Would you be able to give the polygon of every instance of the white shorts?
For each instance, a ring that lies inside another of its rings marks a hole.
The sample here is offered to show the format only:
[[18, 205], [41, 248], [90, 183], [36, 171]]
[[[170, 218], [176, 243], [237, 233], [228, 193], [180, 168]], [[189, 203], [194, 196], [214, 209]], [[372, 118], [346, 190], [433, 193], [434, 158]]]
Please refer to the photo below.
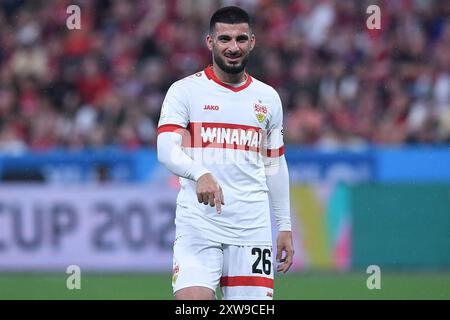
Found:
[[271, 300], [273, 296], [273, 263], [272, 246], [246, 246], [228, 245], [192, 236], [180, 236], [175, 240], [174, 247], [172, 284], [174, 293], [183, 288], [195, 286], [201, 286], [209, 288], [215, 292], [217, 287], [220, 286], [223, 299], [240, 299]]

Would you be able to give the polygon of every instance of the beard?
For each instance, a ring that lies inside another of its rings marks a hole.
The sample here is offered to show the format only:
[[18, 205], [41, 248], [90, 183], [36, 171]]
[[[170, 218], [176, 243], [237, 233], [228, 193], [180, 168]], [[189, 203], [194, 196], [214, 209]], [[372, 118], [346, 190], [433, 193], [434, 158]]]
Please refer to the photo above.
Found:
[[214, 51], [213, 56], [214, 56], [214, 60], [220, 69], [227, 73], [232, 74], [238, 74], [242, 72], [245, 68], [248, 62], [249, 57], [248, 53], [242, 57], [242, 59], [240, 63], [235, 65], [227, 65], [224, 58], [222, 58], [219, 54]]

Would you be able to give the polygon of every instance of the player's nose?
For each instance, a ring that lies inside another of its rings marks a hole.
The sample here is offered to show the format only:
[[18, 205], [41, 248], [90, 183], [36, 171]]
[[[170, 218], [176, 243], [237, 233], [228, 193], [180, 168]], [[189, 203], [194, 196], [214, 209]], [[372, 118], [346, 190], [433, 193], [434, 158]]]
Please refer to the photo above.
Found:
[[230, 44], [229, 49], [231, 53], [237, 53], [239, 50], [238, 42], [236, 40], [232, 40], [231, 42], [230, 40]]

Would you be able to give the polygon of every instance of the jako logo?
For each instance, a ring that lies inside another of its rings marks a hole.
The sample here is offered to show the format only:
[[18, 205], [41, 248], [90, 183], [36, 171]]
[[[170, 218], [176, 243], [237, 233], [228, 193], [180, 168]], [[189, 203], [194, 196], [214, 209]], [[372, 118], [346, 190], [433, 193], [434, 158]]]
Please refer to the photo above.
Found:
[[216, 111], [219, 110], [219, 106], [215, 105], [205, 105], [204, 108], [204, 110], [212, 110]]

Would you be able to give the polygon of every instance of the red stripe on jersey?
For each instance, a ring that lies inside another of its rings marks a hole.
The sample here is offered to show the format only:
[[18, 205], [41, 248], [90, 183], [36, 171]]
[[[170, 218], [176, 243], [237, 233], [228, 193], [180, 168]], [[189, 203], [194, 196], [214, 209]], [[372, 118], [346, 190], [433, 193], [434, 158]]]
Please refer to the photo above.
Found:
[[200, 126], [214, 128], [226, 128], [233, 129], [252, 130], [257, 131], [262, 130], [260, 127], [244, 125], [240, 124], [222, 123], [216, 122], [190, 122], [188, 125], [188, 129], [193, 126]]
[[262, 148], [266, 139], [266, 131], [258, 127], [239, 124], [198, 122], [192, 122], [188, 124], [187, 132], [188, 134], [183, 135], [183, 147], [190, 148], [219, 148], [239, 150], [259, 152], [264, 156], [269, 157], [281, 157], [284, 153], [284, 145], [277, 149], [266, 149]]
[[279, 147], [281, 148], [275, 149], [269, 149], [268, 148], [266, 157], [281, 157], [284, 153], [284, 146]]
[[243, 85], [236, 87], [229, 85], [223, 82], [215, 75], [211, 65], [210, 65], [204, 70], [205, 74], [209, 80], [212, 80], [222, 86], [234, 92], [238, 92], [248, 87], [251, 83], [253, 81], [250, 75], [246, 72], [245, 73], [247, 77], [246, 81]]
[[[261, 143], [265, 136], [265, 132], [259, 127], [237, 124], [219, 123], [191, 122], [188, 126], [188, 130], [191, 138], [183, 141], [183, 147], [204, 148], [221, 148], [259, 152]], [[234, 138], [237, 141], [233, 141]]]
[[[160, 125], [162, 126], [158, 127], [157, 132], [158, 136], [160, 133], [167, 132], [175, 132], [179, 130], [185, 130], [185, 128], [179, 125], [171, 124], [167, 124], [163, 125]], [[180, 132], [181, 134], [181, 131]]]
[[221, 277], [220, 281], [220, 285], [221, 287], [228, 286], [254, 286], [265, 287], [273, 289], [274, 287], [274, 280], [266, 277], [256, 276], [229, 276], [227, 277]]

